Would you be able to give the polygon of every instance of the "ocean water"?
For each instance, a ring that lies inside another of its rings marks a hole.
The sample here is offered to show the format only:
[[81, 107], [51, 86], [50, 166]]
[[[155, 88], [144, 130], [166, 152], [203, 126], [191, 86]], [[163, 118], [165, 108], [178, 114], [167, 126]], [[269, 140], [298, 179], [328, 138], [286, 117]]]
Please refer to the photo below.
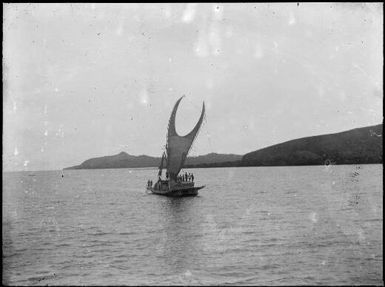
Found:
[[197, 184], [207, 185], [195, 198], [169, 198], [146, 193], [145, 188], [147, 180], [156, 178], [156, 169], [122, 169], [27, 172], [3, 173], [3, 284], [38, 285], [205, 285], [213, 284], [250, 285], [339, 285], [372, 284], [383, 285], [383, 194], [382, 189], [383, 165], [338, 165], [297, 167], [260, 167], [192, 169]]

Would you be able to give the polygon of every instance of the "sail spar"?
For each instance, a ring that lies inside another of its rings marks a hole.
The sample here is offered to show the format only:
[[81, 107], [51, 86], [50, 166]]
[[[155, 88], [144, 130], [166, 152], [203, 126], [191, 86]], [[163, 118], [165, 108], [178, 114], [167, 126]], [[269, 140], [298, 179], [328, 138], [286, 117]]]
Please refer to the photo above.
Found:
[[176, 103], [173, 109], [170, 117], [168, 126], [167, 147], [167, 169], [170, 179], [175, 180], [183, 165], [186, 159], [187, 155], [196, 136], [203, 121], [205, 112], [205, 106], [203, 101], [203, 104], [201, 114], [199, 120], [191, 132], [184, 136], [180, 136], [176, 133], [175, 124], [176, 113], [180, 102], [184, 96], [182, 96]]
[[163, 163], [165, 159], [165, 152], [163, 152], [160, 165], [159, 167], [158, 176], [160, 177], [162, 176], [163, 164]]

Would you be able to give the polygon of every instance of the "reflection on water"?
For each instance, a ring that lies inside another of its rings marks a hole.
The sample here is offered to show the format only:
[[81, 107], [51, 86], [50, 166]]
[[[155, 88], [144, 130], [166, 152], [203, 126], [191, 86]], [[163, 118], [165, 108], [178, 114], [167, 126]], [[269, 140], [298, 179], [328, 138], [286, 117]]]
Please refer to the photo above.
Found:
[[197, 250], [199, 250], [199, 245], [198, 236], [202, 233], [201, 222], [197, 217], [202, 215], [197, 211], [199, 206], [198, 201], [202, 199], [199, 197], [171, 198], [166, 198], [159, 200], [161, 210], [162, 208], [161, 214], [164, 214], [163, 221], [164, 230], [161, 236], [161, 244], [159, 248], [162, 252], [163, 264], [166, 264], [174, 274], [178, 274], [183, 273], [193, 268], [196, 261]]
[[156, 174], [155, 170], [128, 169], [108, 170], [81, 170], [61, 171], [26, 173], [4, 173], [3, 210], [3, 237], [4, 283], [16, 285], [144, 285], [148, 284], [167, 285], [233, 284], [242, 285], [318, 285], [383, 284], [382, 229], [383, 214], [382, 165], [342, 166], [330, 166], [194, 169], [197, 184], [206, 184], [197, 197], [171, 198], [146, 193], [145, 186], [147, 179]]

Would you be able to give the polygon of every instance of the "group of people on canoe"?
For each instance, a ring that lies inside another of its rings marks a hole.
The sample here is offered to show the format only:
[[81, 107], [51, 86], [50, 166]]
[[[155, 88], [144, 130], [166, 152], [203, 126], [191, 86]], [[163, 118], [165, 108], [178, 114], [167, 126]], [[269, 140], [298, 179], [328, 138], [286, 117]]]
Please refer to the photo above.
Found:
[[[187, 173], [186, 171], [183, 175], [183, 173], [177, 176], [176, 179], [177, 182], [194, 182], [194, 175], [191, 173]], [[169, 176], [168, 172], [166, 172], [166, 173], [166, 177], [168, 180]]]
[[194, 182], [194, 175], [191, 173], [189, 173], [185, 172], [185, 174], [180, 174], [182, 175], [177, 176], [177, 182], [181, 182], [183, 181], [190, 182]]
[[[184, 172], [186, 173], [177, 176], [177, 182], [194, 182], [194, 175], [191, 173]], [[147, 182], [147, 186], [150, 187], [152, 187], [153, 183], [152, 180], [148, 180]], [[168, 180], [169, 176], [168, 173], [166, 171], [166, 177]], [[162, 181], [161, 180], [160, 175], [159, 178], [158, 182]]]

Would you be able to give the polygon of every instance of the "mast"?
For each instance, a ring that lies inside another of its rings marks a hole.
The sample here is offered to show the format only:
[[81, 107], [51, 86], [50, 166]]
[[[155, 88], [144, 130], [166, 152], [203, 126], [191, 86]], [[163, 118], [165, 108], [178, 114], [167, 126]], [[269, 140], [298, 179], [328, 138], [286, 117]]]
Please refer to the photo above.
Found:
[[161, 177], [163, 168], [163, 164], [165, 157], [165, 152], [163, 152], [160, 165], [159, 167], [158, 176]]

